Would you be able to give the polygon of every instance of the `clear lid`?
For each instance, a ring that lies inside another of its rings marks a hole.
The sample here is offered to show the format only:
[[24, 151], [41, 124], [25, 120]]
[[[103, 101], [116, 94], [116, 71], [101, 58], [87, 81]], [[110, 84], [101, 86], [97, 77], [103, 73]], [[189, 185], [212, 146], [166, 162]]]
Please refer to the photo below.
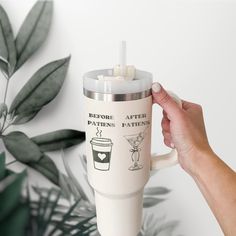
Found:
[[146, 91], [151, 89], [152, 83], [152, 75], [151, 73], [135, 69], [135, 67], [131, 65], [126, 65], [126, 42], [121, 40], [119, 50], [119, 64], [112, 69], [95, 70], [89, 72], [84, 75], [84, 79], [83, 84], [85, 90], [102, 94], [132, 94]]
[[152, 74], [148, 72], [139, 70], [136, 69], [135, 74], [135, 78], [132, 80], [100, 80], [99, 81], [98, 76], [102, 75], [107, 76], [111, 76], [113, 72], [113, 69], [105, 69], [101, 70], [96, 70], [88, 72], [84, 75], [83, 80], [83, 85], [84, 89], [95, 92], [106, 94], [120, 94], [135, 93], [145, 91], [150, 89], [152, 85]]
[[91, 142], [90, 140], [91, 144], [93, 144], [99, 146], [111, 146], [113, 144], [111, 140], [112, 139], [106, 138], [100, 138], [94, 137], [96, 138], [92, 138]]

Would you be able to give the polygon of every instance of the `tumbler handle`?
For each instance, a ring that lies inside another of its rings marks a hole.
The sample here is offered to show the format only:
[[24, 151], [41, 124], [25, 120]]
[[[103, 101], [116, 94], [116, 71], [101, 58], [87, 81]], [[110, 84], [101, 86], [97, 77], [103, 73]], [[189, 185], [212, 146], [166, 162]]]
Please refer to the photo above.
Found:
[[[178, 154], [176, 149], [174, 147], [170, 152], [165, 154], [159, 155], [153, 154], [151, 160], [151, 170], [156, 170], [171, 166], [172, 166], [178, 163]], [[172, 92], [170, 91], [168, 91], [168, 94], [175, 100], [178, 105], [182, 108], [182, 102], [180, 98]]]

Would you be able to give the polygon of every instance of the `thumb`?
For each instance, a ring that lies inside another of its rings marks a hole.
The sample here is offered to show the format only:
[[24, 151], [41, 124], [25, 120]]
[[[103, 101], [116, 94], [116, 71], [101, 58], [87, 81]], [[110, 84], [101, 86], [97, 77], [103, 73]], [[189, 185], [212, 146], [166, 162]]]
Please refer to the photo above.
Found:
[[169, 119], [171, 120], [175, 117], [181, 114], [181, 109], [177, 103], [174, 100], [168, 93], [159, 83], [155, 82], [154, 84], [153, 82], [152, 89], [153, 103], [156, 103], [160, 105], [167, 114]]

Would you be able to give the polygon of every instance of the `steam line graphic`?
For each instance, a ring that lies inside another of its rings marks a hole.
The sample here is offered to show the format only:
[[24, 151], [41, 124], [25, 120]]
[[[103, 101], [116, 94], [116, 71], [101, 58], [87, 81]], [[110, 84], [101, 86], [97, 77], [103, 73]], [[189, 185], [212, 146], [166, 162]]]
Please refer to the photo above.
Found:
[[97, 127], [97, 131], [96, 136], [101, 138], [102, 136], [102, 130], [98, 130], [100, 129]]

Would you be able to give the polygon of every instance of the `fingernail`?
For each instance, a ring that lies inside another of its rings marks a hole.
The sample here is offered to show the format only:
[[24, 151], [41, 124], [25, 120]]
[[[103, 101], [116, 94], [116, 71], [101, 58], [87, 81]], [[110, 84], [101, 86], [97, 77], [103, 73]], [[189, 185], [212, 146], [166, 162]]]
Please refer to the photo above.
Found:
[[174, 143], [172, 143], [170, 144], [171, 148], [175, 148], [175, 147]]
[[160, 91], [161, 90], [161, 86], [158, 82], [154, 82], [156, 83], [153, 83], [152, 87], [152, 91], [156, 93]]

